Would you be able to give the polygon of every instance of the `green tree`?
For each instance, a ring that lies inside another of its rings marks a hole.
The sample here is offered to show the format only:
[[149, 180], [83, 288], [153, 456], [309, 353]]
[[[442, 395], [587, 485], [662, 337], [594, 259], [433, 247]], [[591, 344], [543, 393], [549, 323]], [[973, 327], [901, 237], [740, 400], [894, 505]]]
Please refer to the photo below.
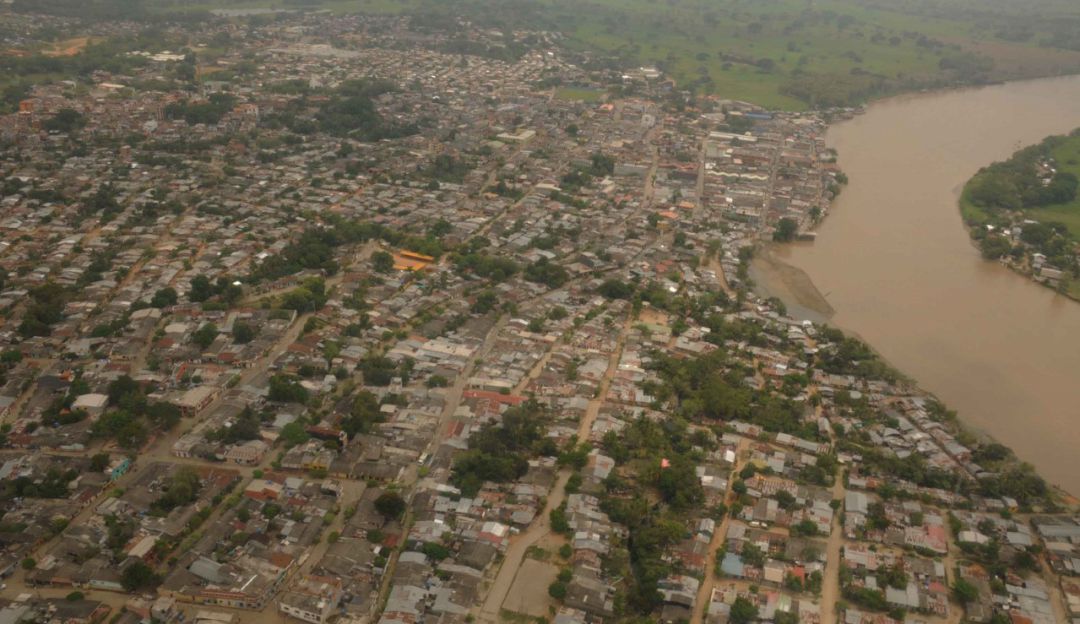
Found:
[[213, 323], [206, 323], [192, 334], [192, 341], [202, 349], [206, 349], [213, 343], [219, 332], [217, 326]]
[[204, 275], [199, 274], [192, 278], [188, 295], [189, 300], [193, 302], [202, 302], [214, 295], [214, 289], [209, 279]]
[[309, 396], [308, 391], [298, 382], [286, 375], [281, 374], [277, 374], [270, 377], [268, 398], [270, 401], [286, 403], [290, 402], [299, 403], [307, 403]]
[[370, 258], [374, 271], [381, 273], [388, 273], [392, 271], [394, 267], [394, 260], [392, 255], [385, 251], [380, 250], [373, 253]]
[[425, 542], [421, 548], [421, 552], [431, 559], [437, 562], [447, 558], [451, 555], [450, 550], [445, 546], [435, 542]]
[[137, 560], [122, 571], [121, 578], [121, 583], [126, 591], [132, 592], [136, 592], [157, 586], [161, 581], [161, 577], [155, 573], [153, 569], [141, 560]]
[[405, 510], [406, 504], [405, 500], [397, 493], [392, 491], [388, 491], [381, 494], [375, 500], [374, 505], [379, 514], [388, 520], [393, 520], [401, 517]]
[[286, 424], [282, 429], [280, 436], [288, 448], [306, 442], [310, 439], [310, 435], [305, 430], [302, 424], [295, 422]]
[[78, 130], [84, 127], [87, 122], [84, 116], [77, 111], [71, 108], [62, 108], [51, 118], [43, 122], [42, 126], [45, 130], [66, 133], [70, 133]]
[[178, 299], [177, 292], [172, 287], [166, 287], [156, 291], [151, 299], [150, 306], [156, 308], [162, 308], [174, 305], [177, 303]]
[[748, 624], [754, 621], [758, 618], [758, 609], [754, 604], [744, 597], [741, 596], [736, 598], [730, 609], [729, 621], [732, 624]]
[[256, 337], [257, 333], [256, 329], [248, 323], [237, 321], [233, 326], [232, 334], [235, 342], [239, 344], [245, 344], [250, 342]]
[[969, 604], [977, 600], [979, 595], [978, 589], [975, 585], [963, 578], [957, 578], [952, 586], [953, 593], [957, 600], [963, 604]]
[[784, 242], [788, 242], [793, 240], [798, 230], [798, 223], [793, 219], [789, 217], [784, 217], [779, 220], [773, 236], [773, 241]]
[[110, 457], [108, 453], [101, 452], [96, 454], [91, 457], [90, 470], [96, 472], [101, 472], [110, 464]]

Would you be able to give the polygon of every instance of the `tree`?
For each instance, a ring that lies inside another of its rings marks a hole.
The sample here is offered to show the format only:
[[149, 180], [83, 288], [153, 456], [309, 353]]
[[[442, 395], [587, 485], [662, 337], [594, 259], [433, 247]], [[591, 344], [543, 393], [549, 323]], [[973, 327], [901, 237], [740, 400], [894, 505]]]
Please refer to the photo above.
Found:
[[191, 467], [183, 466], [172, 475], [165, 486], [165, 492], [150, 505], [152, 511], [158, 514], [164, 515], [179, 507], [188, 505], [196, 501], [202, 485], [202, 480], [196, 471]]
[[340, 424], [343, 431], [351, 437], [358, 434], [367, 433], [375, 423], [380, 422], [382, 415], [378, 398], [369, 391], [363, 390], [358, 393], [353, 402], [349, 413], [341, 419]]
[[127, 397], [140, 393], [141, 389], [138, 383], [134, 379], [127, 375], [122, 375], [110, 383], [107, 387], [108, 404], [113, 406], [118, 405]]
[[984, 258], [993, 260], [1003, 257], [1012, 250], [1012, 244], [1006, 237], [995, 234], [991, 234], [982, 239], [980, 243], [980, 249]]
[[744, 597], [741, 596], [736, 598], [731, 607], [729, 618], [729, 622], [733, 624], [748, 624], [754, 621], [758, 618], [758, 609], [754, 604]]
[[219, 332], [217, 326], [213, 323], [206, 323], [192, 334], [192, 340], [202, 349], [206, 349], [213, 343]]
[[793, 240], [798, 230], [798, 224], [793, 218], [785, 217], [779, 220], [778, 224], [773, 236], [773, 241], [784, 242], [788, 242]]
[[634, 288], [632, 285], [615, 278], [609, 278], [602, 283], [597, 289], [598, 294], [610, 299], [628, 299], [634, 294]]
[[269, 382], [269, 390], [268, 397], [269, 401], [286, 403], [290, 402], [299, 403], [307, 403], [309, 396], [308, 391], [298, 382], [285, 375], [278, 374], [272, 376]]
[[162, 308], [174, 305], [177, 303], [178, 299], [177, 292], [172, 287], [166, 287], [156, 291], [151, 299], [150, 306], [156, 308]]
[[740, 554], [743, 561], [748, 565], [755, 567], [760, 567], [764, 565], [766, 558], [765, 553], [756, 544], [748, 543], [744, 545]]
[[296, 422], [286, 424], [282, 429], [280, 436], [288, 448], [308, 441], [310, 437], [301, 424]]
[[232, 332], [234, 341], [239, 344], [245, 344], [251, 342], [257, 334], [256, 329], [247, 323], [237, 321], [234, 325]]
[[124, 589], [130, 592], [136, 592], [145, 589], [151, 588], [157, 585], [161, 582], [161, 577], [153, 571], [153, 569], [141, 560], [137, 560], [123, 570], [121, 577], [121, 582]]
[[479, 293], [470, 310], [476, 314], [485, 314], [493, 309], [498, 302], [498, 296], [493, 290], [486, 290]]
[[451, 555], [450, 550], [445, 546], [436, 542], [425, 542], [421, 548], [421, 550], [426, 556], [435, 561], [441, 561]]
[[527, 281], [544, 284], [550, 288], [557, 288], [561, 286], [569, 279], [569, 275], [565, 268], [557, 264], [550, 262], [546, 257], [541, 259], [529, 265], [524, 272], [524, 276]]
[[381, 273], [388, 273], [394, 269], [394, 260], [392, 255], [385, 251], [376, 251], [371, 256], [371, 261], [374, 271]]
[[188, 295], [189, 300], [193, 302], [201, 302], [210, 298], [214, 293], [214, 289], [209, 279], [204, 275], [199, 274], [192, 278], [190, 288]]
[[383, 493], [375, 500], [374, 505], [379, 514], [389, 521], [401, 517], [405, 510], [406, 504], [403, 498], [396, 492], [387, 491]]
[[107, 453], [101, 452], [103, 453], [98, 453], [92, 456], [90, 465], [91, 471], [97, 472], [101, 472], [109, 465], [110, 457]]
[[973, 602], [978, 599], [979, 593], [977, 587], [973, 584], [965, 579], [961, 578], [957, 578], [954, 583], [952, 589], [954, 595], [958, 601], [964, 604], [968, 604]]
[[63, 309], [67, 294], [63, 286], [49, 282], [30, 290], [31, 302], [18, 328], [20, 335], [24, 337], [41, 336], [48, 336], [51, 332], [51, 326], [63, 319]]
[[790, 531], [792, 535], [805, 536], [813, 537], [819, 534], [818, 525], [810, 519], [804, 519], [790, 527]]
[[70, 108], [62, 108], [51, 118], [45, 121], [42, 126], [45, 130], [66, 133], [70, 133], [84, 127], [87, 123], [85, 118], [82, 114], [75, 110]]
[[21, 567], [25, 570], [33, 570], [36, 566], [36, 560], [30, 557], [25, 557], [21, 562]]

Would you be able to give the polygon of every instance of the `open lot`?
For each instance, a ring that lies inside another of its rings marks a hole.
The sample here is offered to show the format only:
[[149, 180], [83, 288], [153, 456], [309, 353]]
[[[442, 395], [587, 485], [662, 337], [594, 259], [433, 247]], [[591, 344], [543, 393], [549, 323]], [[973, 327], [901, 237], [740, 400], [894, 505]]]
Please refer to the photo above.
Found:
[[552, 564], [536, 560], [528, 557], [523, 562], [516, 575], [510, 590], [502, 606], [504, 610], [536, 617], [545, 617], [549, 615], [549, 605], [551, 601], [548, 595], [548, 586], [555, 581], [558, 574], [558, 568]]

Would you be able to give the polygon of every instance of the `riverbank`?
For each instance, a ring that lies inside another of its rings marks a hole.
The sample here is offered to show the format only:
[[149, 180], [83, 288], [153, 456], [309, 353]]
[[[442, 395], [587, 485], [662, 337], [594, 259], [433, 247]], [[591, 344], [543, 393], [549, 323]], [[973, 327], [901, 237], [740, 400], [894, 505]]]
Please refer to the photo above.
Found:
[[1080, 233], [1080, 198], [1076, 195], [1080, 171], [1080, 128], [1068, 136], [1052, 136], [1015, 152], [1005, 161], [992, 164], [982, 169], [965, 183], [957, 202], [969, 236], [984, 258], [997, 261], [1010, 269], [1075, 301], [1080, 300], [1080, 266], [1076, 251]]
[[[835, 314], [834, 310], [806, 272], [782, 261], [773, 254], [776, 243], [763, 242], [756, 249], [750, 264], [749, 274], [755, 285], [756, 292], [765, 298], [774, 297], [784, 302], [790, 315], [803, 320], [809, 320], [819, 323], [825, 323]], [[790, 243], [794, 244], [813, 244], [811, 243]]]
[[[756, 250], [750, 266], [750, 275], [755, 293], [764, 298], [776, 298], [783, 302], [788, 316], [797, 320], [808, 320], [816, 324], [831, 325], [830, 320], [836, 312], [805, 271], [778, 258], [774, 252], [779, 245], [772, 243], [763, 243]], [[897, 373], [915, 394], [925, 394], [946, 405], [945, 401], [920, 386], [918, 381], [906, 375], [868, 341], [853, 331], [845, 328], [844, 333], [861, 341], [883, 362]], [[1007, 442], [994, 436], [992, 432], [964, 420], [962, 416], [952, 422], [960, 437], [976, 440], [981, 444], [998, 443], [1011, 448]], [[1055, 493], [1055, 500], [1067, 507], [1074, 507], [1080, 504], [1080, 500], [1058, 483], [1048, 483]]]
[[831, 126], [826, 140], [851, 180], [817, 228], [815, 244], [768, 245], [768, 260], [755, 263], [750, 273], [764, 294], [779, 297], [794, 315], [813, 319], [802, 311], [834, 311], [825, 321], [870, 343], [889, 362], [957, 411], [967, 428], [1004, 442], [1060, 489], [1075, 493], [1080, 487], [1073, 459], [1080, 442], [1074, 411], [1080, 400], [1074, 372], [1080, 365], [1080, 353], [1071, 347], [1080, 331], [1080, 307], [992, 262], [986, 262], [973, 247], [956, 205], [960, 187], [988, 162], [1005, 159], [1019, 147], [1080, 126], [1080, 111], [1070, 104], [1080, 97], [1080, 76], [927, 94], [906, 95], [871, 104], [864, 114]]

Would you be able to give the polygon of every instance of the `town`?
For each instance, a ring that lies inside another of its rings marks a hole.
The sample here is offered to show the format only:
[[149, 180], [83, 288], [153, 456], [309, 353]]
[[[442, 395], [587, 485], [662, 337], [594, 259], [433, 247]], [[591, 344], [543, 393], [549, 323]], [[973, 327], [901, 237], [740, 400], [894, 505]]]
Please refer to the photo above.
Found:
[[[773, 112], [744, 102], [683, 91], [658, 68], [618, 69], [562, 44], [557, 32], [488, 31], [466, 23], [418, 23], [410, 18], [238, 11], [198, 25], [94, 22], [5, 13], [5, 47], [25, 51], [4, 61], [69, 71], [66, 61], [105, 45], [111, 61], [26, 88], [0, 119], [0, 478], [2, 482], [0, 622], [325, 622], [393, 624], [495, 622], [831, 623], [1080, 621], [1080, 521], [1072, 497], [1052, 488], [1004, 446], [966, 431], [953, 413], [855, 339], [831, 327], [789, 317], [782, 302], [756, 294], [748, 271], [757, 246], [810, 238], [847, 180], [823, 138], [830, 121], [857, 111]], [[66, 57], [35, 52], [33, 35], [47, 23], [84, 38], [85, 50]]]

